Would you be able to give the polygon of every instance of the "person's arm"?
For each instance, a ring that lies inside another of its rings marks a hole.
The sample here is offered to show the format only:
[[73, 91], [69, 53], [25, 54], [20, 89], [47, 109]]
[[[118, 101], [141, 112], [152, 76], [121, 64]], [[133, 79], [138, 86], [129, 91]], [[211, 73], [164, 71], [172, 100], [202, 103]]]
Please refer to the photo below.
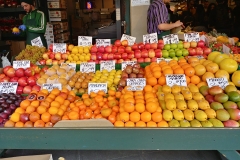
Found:
[[162, 23], [158, 25], [158, 27], [160, 30], [164, 30], [164, 31], [173, 29], [174, 28], [179, 27], [183, 25], [183, 23], [178, 20], [179, 21], [177, 21], [174, 23], [169, 24], [167, 23]]
[[41, 11], [37, 11], [37, 16], [38, 14], [37, 19], [37, 25], [35, 26], [26, 26], [28, 27], [28, 31], [30, 32], [39, 33], [45, 33], [46, 27], [46, 18], [43, 12]]

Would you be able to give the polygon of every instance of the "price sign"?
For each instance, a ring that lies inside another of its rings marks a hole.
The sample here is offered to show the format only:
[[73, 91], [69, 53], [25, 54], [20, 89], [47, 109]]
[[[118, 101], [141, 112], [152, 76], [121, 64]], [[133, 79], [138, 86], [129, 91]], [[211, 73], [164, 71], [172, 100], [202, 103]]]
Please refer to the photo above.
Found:
[[98, 47], [103, 46], [104, 47], [112, 45], [111, 44], [111, 40], [109, 39], [96, 39], [96, 46]]
[[179, 43], [179, 40], [178, 35], [174, 34], [170, 34], [170, 35], [163, 36], [164, 45], [165, 44], [174, 44]]
[[233, 38], [228, 38], [229, 40], [229, 44], [234, 45], [235, 45], [235, 42]]
[[204, 57], [200, 55], [196, 56], [188, 56], [188, 58], [195, 57], [199, 59], [204, 59]]
[[38, 37], [32, 40], [31, 41], [32, 46], [35, 46], [42, 47], [43, 45], [42, 41], [40, 37]]
[[169, 35], [164, 36], [162, 37], [164, 42], [164, 44], [171, 44], [171, 36]]
[[78, 46], [88, 46], [92, 45], [92, 37], [88, 36], [78, 36]]
[[88, 94], [92, 93], [90, 92], [95, 92], [96, 93], [101, 90], [105, 92], [106, 94], [107, 92], [107, 83], [88, 83]]
[[121, 67], [123, 71], [125, 69], [127, 65], [131, 65], [132, 66], [138, 62], [136, 61], [124, 61], [123, 63], [122, 61]]
[[66, 43], [53, 43], [53, 52], [55, 53], [59, 52], [62, 53], [66, 53]]
[[163, 58], [157, 58], [157, 63], [159, 63], [165, 59]]
[[228, 47], [224, 44], [223, 45], [223, 53], [225, 53], [229, 54], [230, 52], [230, 48]]
[[51, 91], [55, 88], [60, 89], [58, 90], [62, 90], [62, 84], [58, 83], [54, 84], [50, 83], [47, 83], [43, 84], [41, 89], [46, 89], [50, 92]]
[[226, 86], [229, 85], [228, 80], [225, 78], [208, 78], [207, 81], [209, 87], [218, 86], [222, 88], [223, 89], [225, 89]]
[[200, 40], [199, 33], [197, 32], [193, 32], [195, 33], [188, 33], [184, 34], [184, 40], [187, 42], [192, 42], [193, 41], [198, 42]]
[[115, 61], [101, 61], [100, 64], [100, 71], [104, 70], [104, 69], [109, 71], [110, 73], [110, 71], [115, 69]]
[[158, 38], [157, 33], [151, 33], [153, 34], [149, 34], [143, 35], [143, 40], [144, 44], [149, 43], [158, 43]]
[[29, 60], [25, 60], [23, 61], [13, 61], [13, 67], [14, 69], [23, 68], [25, 69], [30, 67], [30, 61]]
[[123, 34], [121, 38], [121, 41], [126, 40], [128, 41], [128, 45], [133, 45], [135, 43], [136, 39], [136, 37], [128, 36], [130, 35]]
[[[76, 70], [76, 63], [67, 63], [68, 66], [73, 69]], [[61, 63], [61, 66], [64, 64], [66, 63]]]
[[127, 82], [128, 90], [135, 91], [139, 91], [143, 90], [143, 89], [146, 85], [146, 79], [144, 78], [127, 78]]
[[0, 93], [12, 93], [16, 94], [16, 91], [18, 86], [18, 82], [0, 82]]
[[166, 76], [166, 80], [167, 86], [168, 84], [171, 88], [173, 85], [186, 86], [187, 86], [186, 77], [184, 74], [169, 74], [167, 75]]
[[94, 73], [96, 69], [95, 70], [96, 65], [95, 62], [89, 62], [87, 63], [81, 63], [80, 68], [80, 72], [86, 73], [93, 72]]
[[150, 0], [131, 0], [131, 6], [137, 6], [150, 5]]

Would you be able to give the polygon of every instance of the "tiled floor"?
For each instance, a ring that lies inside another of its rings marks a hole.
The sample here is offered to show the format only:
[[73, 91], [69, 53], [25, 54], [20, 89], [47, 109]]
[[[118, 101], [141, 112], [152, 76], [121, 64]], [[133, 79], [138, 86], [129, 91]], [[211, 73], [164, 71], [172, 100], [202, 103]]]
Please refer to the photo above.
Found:
[[23, 156], [26, 155], [52, 154], [54, 160], [58, 160], [59, 157], [63, 157], [67, 160], [222, 160], [220, 159], [227, 160], [221, 156], [220, 155], [217, 151], [87, 151], [79, 150], [81, 151], [73, 150], [75, 151], [61, 150], [49, 150], [51, 151], [45, 150], [8, 150], [4, 156], [5, 157]]

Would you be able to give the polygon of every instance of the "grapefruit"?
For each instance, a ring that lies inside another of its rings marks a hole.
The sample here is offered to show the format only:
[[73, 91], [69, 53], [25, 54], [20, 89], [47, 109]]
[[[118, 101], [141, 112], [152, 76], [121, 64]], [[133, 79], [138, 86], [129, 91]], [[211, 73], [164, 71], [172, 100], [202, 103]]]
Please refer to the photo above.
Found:
[[226, 71], [230, 74], [236, 71], [237, 71], [238, 67], [238, 63], [234, 60], [230, 58], [225, 58], [227, 59], [222, 60], [219, 65], [219, 66], [221, 70], [225, 70]]
[[219, 70], [215, 73], [215, 77], [218, 78], [227, 78], [225, 79], [229, 80], [229, 73], [227, 71], [223, 70]]
[[232, 78], [232, 82], [233, 82], [235, 86], [240, 87], [240, 71], [235, 71], [232, 75], [231, 80]]
[[202, 76], [206, 71], [206, 70], [205, 66], [204, 66], [200, 64], [199, 64], [194, 67], [195, 71], [195, 74], [198, 76]]
[[217, 55], [222, 54], [219, 52], [213, 51], [215, 52], [211, 52], [208, 56], [207, 59], [213, 61]]
[[213, 61], [214, 62], [218, 64], [224, 59], [229, 58], [229, 55], [227, 54], [220, 54], [218, 55], [217, 55]]

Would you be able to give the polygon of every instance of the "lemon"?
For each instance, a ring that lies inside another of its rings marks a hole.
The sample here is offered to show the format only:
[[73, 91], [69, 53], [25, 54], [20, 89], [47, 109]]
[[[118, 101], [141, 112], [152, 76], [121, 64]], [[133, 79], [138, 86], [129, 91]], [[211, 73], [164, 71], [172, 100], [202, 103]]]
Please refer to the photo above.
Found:
[[84, 48], [83, 52], [85, 53], [89, 53], [89, 48]]
[[108, 70], [104, 69], [103, 71], [102, 69], [102, 73], [108, 73]]
[[121, 78], [121, 75], [116, 75], [115, 78]]
[[75, 47], [73, 48], [71, 53], [73, 54], [77, 54], [78, 53], [78, 49], [79, 48]]
[[78, 56], [74, 56], [73, 59], [74, 61], [78, 61], [79, 60]]
[[81, 61], [77, 61], [76, 64], [81, 64]]
[[116, 73], [117, 75], [121, 75], [122, 73], [121, 69], [120, 71], [119, 69]]
[[84, 61], [84, 56], [82, 55], [80, 55], [79, 58], [81, 61]]
[[121, 80], [119, 79], [121, 78], [115, 78], [113, 82], [116, 86], [119, 82]]
[[113, 75], [109, 75], [108, 78], [109, 79], [114, 79], [114, 76]]

